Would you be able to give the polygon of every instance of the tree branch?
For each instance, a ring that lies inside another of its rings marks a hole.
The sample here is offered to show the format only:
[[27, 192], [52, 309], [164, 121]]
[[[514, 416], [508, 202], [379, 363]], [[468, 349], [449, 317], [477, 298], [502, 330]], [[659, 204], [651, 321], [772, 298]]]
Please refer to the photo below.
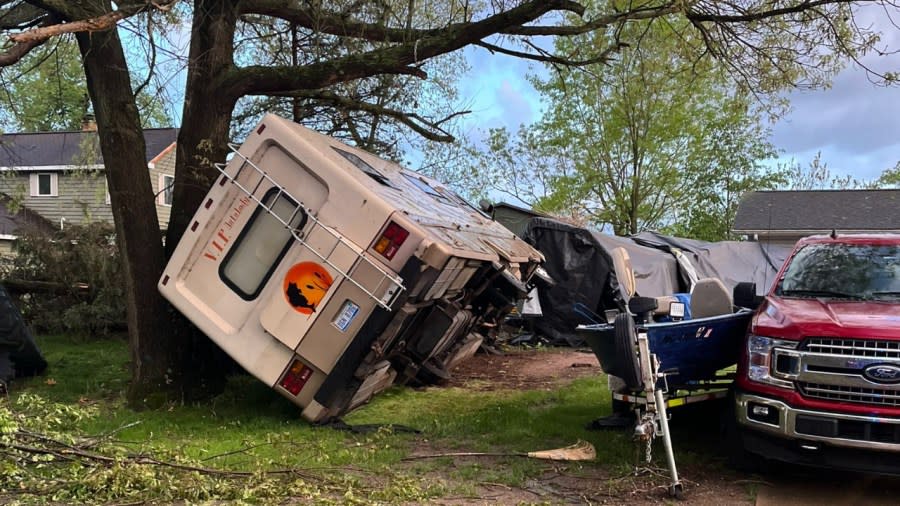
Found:
[[0, 67], [3, 67], [13, 65], [17, 63], [34, 48], [43, 44], [47, 40], [45, 39], [17, 43], [5, 51], [0, 54]]
[[508, 28], [524, 24], [555, 10], [573, 10], [578, 5], [566, 0], [530, 0], [510, 10], [493, 15], [476, 22], [456, 24], [433, 32], [429, 36], [388, 47], [346, 56], [296, 69], [255, 66], [236, 69], [226, 74], [222, 88], [235, 100], [240, 96], [257, 94], [262, 95], [295, 90], [308, 90], [324, 88], [332, 85], [378, 74], [410, 74], [410, 66], [416, 67], [422, 62], [432, 57], [451, 52]]
[[17, 3], [10, 7], [0, 7], [0, 30], [22, 29], [34, 26], [41, 22], [47, 13], [44, 9], [25, 3]]
[[616, 52], [630, 45], [619, 42], [605, 49], [596, 57], [585, 60], [572, 60], [560, 57], [550, 54], [538, 54], [515, 51], [481, 41], [474, 44], [493, 52], [504, 54], [518, 58], [553, 64], [575, 67], [579, 67], [608, 62], [611, 55]]
[[745, 12], [738, 14], [730, 14], [702, 13], [689, 10], [685, 13], [687, 18], [693, 21], [724, 23], [734, 23], [758, 21], [770, 18], [783, 16], [807, 11], [823, 5], [861, 3], [859, 0], [806, 0], [791, 6], [775, 9], [765, 9], [761, 11], [751, 12]]
[[638, 8], [599, 17], [580, 25], [540, 26], [513, 26], [498, 32], [503, 34], [525, 36], [570, 36], [583, 34], [624, 21], [656, 18], [676, 13], [682, 10], [678, 3], [669, 1], [657, 7]]
[[355, 100], [340, 96], [328, 90], [301, 91], [282, 93], [275, 93], [275, 96], [296, 97], [328, 103], [347, 109], [362, 111], [377, 115], [387, 116], [397, 120], [428, 140], [440, 142], [452, 142], [455, 138], [439, 126], [449, 119], [456, 116], [469, 113], [470, 111], [457, 112], [447, 118], [437, 121], [430, 121], [415, 113], [409, 113], [379, 105]]
[[58, 13], [67, 18], [76, 20], [65, 23], [57, 23], [32, 29], [8, 36], [11, 41], [17, 43], [26, 43], [46, 40], [51, 37], [69, 33], [104, 31], [113, 28], [118, 21], [132, 16], [150, 8], [155, 8], [161, 10], [169, 10], [177, 0], [147, 0], [142, 2], [126, 3], [121, 3], [117, 10], [84, 19], [79, 19], [71, 13], [76, 7], [70, 7], [64, 4], [60, 6], [48, 1], [46, 9]]
[[[345, 14], [333, 13], [326, 13], [320, 10], [303, 9], [296, 0], [245, 0], [240, 6], [242, 14], [257, 14], [271, 16], [291, 22], [303, 27], [332, 35], [352, 37], [370, 41], [403, 42], [439, 35], [448, 31], [458, 29], [472, 24], [470, 21], [433, 29], [412, 29], [409, 22], [404, 28], [393, 28], [380, 24], [370, 23], [349, 19]], [[586, 11], [581, 4], [570, 0], [556, 0], [552, 2], [556, 6], [547, 11], [566, 11], [581, 15]], [[527, 2], [533, 4], [537, 2]]]
[[[41, 39], [15, 43], [12, 47], [0, 54], [0, 67], [10, 66], [17, 63], [32, 50], [44, 43], [47, 39]], [[59, 23], [59, 18], [55, 15], [50, 13], [46, 13], [40, 22], [41, 26], [51, 26]]]

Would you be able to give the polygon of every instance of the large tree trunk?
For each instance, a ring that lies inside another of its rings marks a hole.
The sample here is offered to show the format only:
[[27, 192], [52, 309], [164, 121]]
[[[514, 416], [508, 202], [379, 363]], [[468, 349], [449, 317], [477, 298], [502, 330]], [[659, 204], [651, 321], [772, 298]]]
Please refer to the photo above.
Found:
[[84, 64], [88, 88], [96, 117], [119, 247], [124, 265], [128, 327], [133, 369], [129, 398], [134, 406], [140, 406], [151, 396], [163, 398], [172, 391], [173, 383], [170, 368], [173, 351], [162, 337], [166, 335], [168, 318], [167, 305], [157, 290], [156, 285], [165, 262], [159, 227], [145, 154], [145, 143], [124, 54], [117, 31], [113, 30], [76, 34]]
[[194, 2], [194, 13], [189, 57], [190, 63], [187, 79], [181, 129], [179, 133], [176, 161], [176, 176], [173, 195], [173, 214], [170, 219], [166, 243], [169, 254], [186, 229], [190, 220], [218, 174], [212, 163], [225, 161], [231, 115], [236, 99], [222, 96], [221, 87], [222, 78], [234, 69], [233, 54], [233, 39], [238, 16], [237, 8], [238, 0], [199, 0]]
[[[220, 83], [223, 76], [234, 68], [233, 57], [233, 36], [238, 17], [236, 0], [199, 0], [194, 3], [194, 14], [189, 58], [191, 63], [187, 79], [181, 129], [179, 133], [172, 211], [166, 238], [167, 254], [171, 254], [218, 173], [212, 164], [225, 161], [228, 148], [230, 120], [235, 104], [235, 98], [222, 96]], [[185, 379], [194, 389], [194, 398], [218, 392], [224, 383], [225, 373], [232, 369], [234, 363], [204, 335], [194, 328], [184, 319], [180, 317], [170, 341], [177, 333], [179, 342], [171, 344], [185, 350], [178, 363], [172, 368], [190, 374]]]

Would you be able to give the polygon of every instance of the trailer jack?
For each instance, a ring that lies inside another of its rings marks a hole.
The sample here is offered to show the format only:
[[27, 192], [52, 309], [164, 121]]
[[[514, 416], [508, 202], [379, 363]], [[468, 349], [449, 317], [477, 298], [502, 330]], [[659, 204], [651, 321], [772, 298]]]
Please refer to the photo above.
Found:
[[[646, 331], [639, 330], [637, 334], [637, 343], [643, 383], [643, 395], [646, 399], [645, 408], [640, 416], [635, 428], [634, 436], [637, 441], [642, 442], [646, 445], [645, 458], [649, 465], [651, 458], [652, 440], [656, 437], [662, 437], [666, 454], [667, 466], [670, 474], [669, 495], [678, 499], [683, 498], [683, 486], [679, 479], [675, 462], [671, 433], [669, 429], [666, 402], [664, 396], [666, 389], [665, 373], [659, 373], [659, 363], [657, 357], [650, 352], [648, 340]], [[662, 388], [658, 385], [660, 378], [663, 383]]]

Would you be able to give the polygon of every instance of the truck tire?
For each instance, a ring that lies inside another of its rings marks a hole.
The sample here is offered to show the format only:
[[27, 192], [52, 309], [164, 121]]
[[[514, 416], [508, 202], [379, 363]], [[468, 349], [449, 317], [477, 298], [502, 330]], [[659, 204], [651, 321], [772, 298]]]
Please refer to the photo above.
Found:
[[618, 366], [615, 375], [620, 377], [630, 390], [639, 390], [643, 388], [643, 384], [639, 361], [635, 350], [636, 340], [636, 330], [633, 317], [626, 313], [620, 313], [614, 320], [615, 351]]

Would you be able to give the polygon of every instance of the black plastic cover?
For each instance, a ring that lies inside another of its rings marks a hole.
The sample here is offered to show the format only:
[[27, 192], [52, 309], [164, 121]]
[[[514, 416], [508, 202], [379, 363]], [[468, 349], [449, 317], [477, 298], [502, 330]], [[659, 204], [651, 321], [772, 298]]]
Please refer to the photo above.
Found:
[[15, 377], [31, 376], [40, 374], [47, 368], [47, 363], [36, 344], [19, 311], [6, 289], [0, 284], [0, 380], [7, 382]]

